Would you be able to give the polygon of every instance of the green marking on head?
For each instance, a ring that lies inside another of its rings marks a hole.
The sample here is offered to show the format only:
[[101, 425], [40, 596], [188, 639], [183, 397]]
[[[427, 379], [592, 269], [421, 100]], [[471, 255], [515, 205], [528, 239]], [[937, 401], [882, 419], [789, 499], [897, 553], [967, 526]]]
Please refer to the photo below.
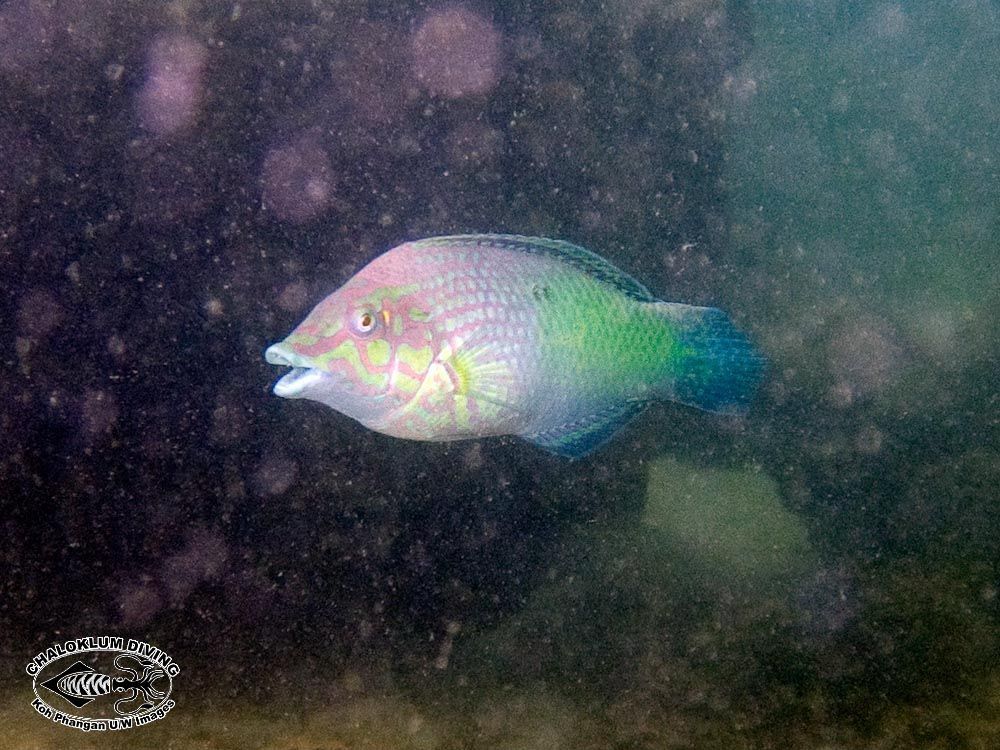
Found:
[[383, 339], [375, 339], [367, 343], [366, 349], [368, 358], [372, 365], [379, 367], [383, 367], [389, 363], [391, 355], [391, 348], [388, 342]]
[[384, 301], [397, 301], [406, 296], [416, 291], [421, 287], [418, 283], [403, 285], [379, 287], [367, 295], [358, 299], [356, 302], [359, 306], [367, 305], [378, 308]]
[[394, 375], [393, 380], [393, 387], [400, 392], [410, 394], [416, 394], [421, 385], [421, 381], [413, 378], [406, 374], [397, 370]]
[[289, 334], [286, 339], [286, 343], [292, 346], [298, 346], [309, 347], [314, 345], [319, 341], [319, 337], [296, 330]]
[[364, 384], [378, 388], [384, 387], [387, 383], [388, 377], [387, 373], [373, 373], [366, 368], [361, 358], [356, 345], [352, 339], [346, 339], [336, 347], [314, 358], [315, 365], [325, 366], [335, 360], [344, 360], [349, 364], [353, 372]]
[[331, 337], [340, 331], [343, 327], [344, 322], [342, 318], [338, 317], [338, 318], [333, 319], [326, 323], [319, 332], [321, 337]]
[[405, 363], [412, 369], [414, 373], [421, 375], [427, 372], [433, 358], [433, 352], [431, 346], [426, 346], [416, 349], [404, 343], [398, 347], [397, 356], [401, 362]]
[[426, 322], [430, 317], [429, 313], [423, 310], [416, 308], [412, 308], [407, 312], [410, 319], [416, 322]]

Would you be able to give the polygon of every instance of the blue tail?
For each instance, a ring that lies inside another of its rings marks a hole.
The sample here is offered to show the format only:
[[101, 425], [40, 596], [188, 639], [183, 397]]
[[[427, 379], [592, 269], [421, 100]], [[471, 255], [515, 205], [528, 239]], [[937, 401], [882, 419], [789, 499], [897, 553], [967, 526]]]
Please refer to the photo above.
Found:
[[699, 307], [672, 303], [656, 302], [657, 307], [663, 311], [677, 329], [680, 343], [679, 356], [667, 398], [706, 411], [729, 414], [741, 414], [746, 412], [765, 371], [766, 361], [744, 334], [737, 329], [727, 315], [717, 308]]

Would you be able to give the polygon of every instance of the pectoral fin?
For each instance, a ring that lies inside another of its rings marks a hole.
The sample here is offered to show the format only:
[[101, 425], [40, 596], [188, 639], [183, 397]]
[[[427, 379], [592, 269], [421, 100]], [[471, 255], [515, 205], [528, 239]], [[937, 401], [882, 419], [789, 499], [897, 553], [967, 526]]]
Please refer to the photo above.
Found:
[[455, 413], [460, 428], [479, 433], [479, 424], [488, 423], [500, 429], [493, 434], [501, 434], [507, 429], [513, 429], [526, 421], [522, 409], [516, 405], [519, 401], [512, 363], [506, 360], [489, 344], [472, 345], [465, 343], [456, 350], [447, 349], [440, 354], [435, 364], [443, 368], [451, 382], [453, 396], [455, 400]]

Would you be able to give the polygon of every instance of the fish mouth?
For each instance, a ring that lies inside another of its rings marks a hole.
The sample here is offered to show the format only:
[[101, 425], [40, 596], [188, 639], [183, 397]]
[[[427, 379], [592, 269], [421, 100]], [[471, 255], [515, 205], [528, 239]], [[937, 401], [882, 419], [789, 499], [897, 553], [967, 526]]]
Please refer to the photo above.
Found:
[[273, 387], [273, 393], [279, 397], [292, 398], [303, 397], [306, 391], [313, 388], [324, 381], [330, 378], [329, 374], [309, 365], [308, 358], [296, 353], [289, 345], [282, 342], [268, 347], [265, 353], [265, 359], [268, 364], [291, 367], [291, 371], [282, 376]]
[[388, 398], [386, 392], [371, 393], [363, 384], [359, 385], [351, 376], [316, 366], [315, 360], [311, 357], [298, 353], [293, 345], [283, 341], [267, 348], [264, 354], [265, 360], [270, 364], [292, 368], [273, 385], [273, 393], [280, 397], [292, 399], [308, 399], [325, 405], [374, 429], [379, 429], [393, 409], [399, 406], [398, 399]]

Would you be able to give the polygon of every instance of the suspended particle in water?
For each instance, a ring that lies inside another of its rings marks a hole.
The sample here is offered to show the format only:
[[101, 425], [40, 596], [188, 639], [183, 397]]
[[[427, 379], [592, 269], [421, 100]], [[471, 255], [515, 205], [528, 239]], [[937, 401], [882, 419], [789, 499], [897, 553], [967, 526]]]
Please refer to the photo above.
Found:
[[81, 409], [82, 432], [89, 439], [99, 436], [109, 431], [118, 419], [119, 411], [117, 400], [112, 392], [90, 389], [85, 392]]
[[106, 343], [107, 351], [116, 358], [120, 358], [124, 356], [126, 349], [124, 340], [118, 334], [113, 334], [108, 339]]
[[145, 128], [158, 136], [170, 135], [190, 126], [197, 117], [203, 98], [203, 74], [207, 59], [206, 49], [193, 38], [182, 35], [159, 37], [150, 46], [147, 56], [147, 77], [138, 95], [137, 106], [140, 123]]
[[36, 289], [26, 293], [19, 299], [17, 315], [19, 333], [26, 338], [38, 340], [46, 337], [62, 323], [65, 317], [65, 311], [52, 293], [44, 289]]
[[305, 134], [289, 143], [272, 149], [265, 158], [262, 173], [262, 196], [265, 207], [274, 212], [279, 219], [296, 223], [304, 223], [321, 215], [328, 207], [332, 196], [334, 179], [329, 157], [315, 135]]
[[283, 494], [294, 485], [298, 472], [298, 467], [295, 461], [285, 456], [278, 455], [268, 457], [263, 461], [254, 474], [253, 479], [253, 486], [255, 493], [259, 496], [278, 496]]
[[197, 529], [189, 534], [183, 547], [178, 551], [164, 560], [160, 568], [160, 575], [171, 605], [175, 607], [181, 605], [201, 582], [215, 579], [224, 572], [229, 556], [229, 549], [223, 538], [218, 533], [202, 529]]
[[451, 8], [431, 13], [417, 29], [412, 38], [413, 71], [416, 78], [430, 93], [449, 98], [454, 98], [485, 93], [491, 90], [497, 82], [500, 52], [500, 36], [491, 22], [470, 10], [462, 8]]
[[203, 309], [207, 315], [212, 318], [219, 318], [223, 316], [224, 312], [224, 306], [221, 300], [216, 297], [211, 297], [204, 302]]
[[277, 304], [281, 309], [291, 313], [300, 312], [306, 307], [309, 301], [309, 292], [307, 287], [302, 281], [295, 281], [289, 283], [284, 287], [277, 300]]
[[903, 350], [896, 340], [896, 336], [886, 322], [875, 319], [860, 319], [844, 325], [833, 338], [828, 347], [829, 367], [837, 382], [831, 395], [835, 403], [847, 406], [857, 399], [873, 396], [883, 391], [898, 379], [903, 365]]
[[149, 622], [163, 607], [163, 601], [155, 584], [148, 580], [125, 584], [118, 591], [115, 598], [122, 625], [126, 627], [142, 626]]

